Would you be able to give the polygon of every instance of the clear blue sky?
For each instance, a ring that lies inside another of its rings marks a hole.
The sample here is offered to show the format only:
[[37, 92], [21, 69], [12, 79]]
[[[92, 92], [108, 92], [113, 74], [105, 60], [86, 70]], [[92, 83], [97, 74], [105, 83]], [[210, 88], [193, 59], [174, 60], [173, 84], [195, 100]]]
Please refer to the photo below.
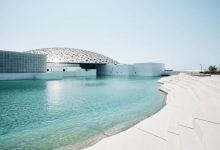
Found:
[[200, 69], [199, 64], [203, 64], [204, 68], [210, 65], [216, 65], [220, 67], [220, 0], [152, 0], [151, 1], [145, 0], [0, 0], [0, 50], [12, 50], [19, 51], [49, 47], [65, 47], [78, 48], [95, 51], [115, 59], [122, 63], [147, 62], [165, 62], [167, 69], [188, 70]]

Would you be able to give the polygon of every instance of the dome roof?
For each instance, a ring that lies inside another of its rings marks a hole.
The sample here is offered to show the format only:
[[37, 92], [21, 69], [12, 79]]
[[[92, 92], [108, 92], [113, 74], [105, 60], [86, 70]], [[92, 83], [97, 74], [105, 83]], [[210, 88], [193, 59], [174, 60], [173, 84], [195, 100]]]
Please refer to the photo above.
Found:
[[52, 63], [86, 63], [105, 64], [118, 64], [118, 62], [112, 59], [100, 54], [93, 52], [85, 50], [70, 48], [41, 48], [43, 49], [39, 49], [27, 51], [29, 53], [39, 54], [43, 54], [47, 55], [47, 62]]

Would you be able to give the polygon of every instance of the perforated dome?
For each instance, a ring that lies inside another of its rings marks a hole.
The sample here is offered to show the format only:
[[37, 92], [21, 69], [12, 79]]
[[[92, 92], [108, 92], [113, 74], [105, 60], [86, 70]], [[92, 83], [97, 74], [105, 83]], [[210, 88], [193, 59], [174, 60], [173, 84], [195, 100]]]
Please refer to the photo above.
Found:
[[43, 54], [47, 55], [47, 62], [50, 63], [83, 63], [102, 64], [118, 64], [118, 62], [110, 58], [100, 54], [93, 52], [85, 50], [70, 48], [41, 48], [43, 49], [39, 49], [27, 51], [29, 53], [39, 54]]

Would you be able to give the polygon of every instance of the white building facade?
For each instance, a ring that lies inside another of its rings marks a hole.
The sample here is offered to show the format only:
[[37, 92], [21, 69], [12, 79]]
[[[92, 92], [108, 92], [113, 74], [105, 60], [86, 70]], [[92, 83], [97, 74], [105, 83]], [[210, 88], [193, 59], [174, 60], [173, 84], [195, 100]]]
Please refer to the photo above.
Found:
[[101, 65], [97, 67], [97, 75], [101, 75], [118, 76], [161, 76], [164, 70], [165, 66], [163, 63], [136, 63], [134, 64], [119, 64], [115, 65], [111, 64]]
[[64, 77], [85, 76], [148, 76], [162, 76], [164, 69], [164, 64], [160, 63], [146, 63], [124, 64], [120, 64], [115, 60], [103, 55], [94, 52], [83, 50], [71, 48], [44, 48], [42, 49], [38, 49], [25, 52], [14, 52], [0, 51], [0, 80], [9, 80], [32, 79], [61, 79]]

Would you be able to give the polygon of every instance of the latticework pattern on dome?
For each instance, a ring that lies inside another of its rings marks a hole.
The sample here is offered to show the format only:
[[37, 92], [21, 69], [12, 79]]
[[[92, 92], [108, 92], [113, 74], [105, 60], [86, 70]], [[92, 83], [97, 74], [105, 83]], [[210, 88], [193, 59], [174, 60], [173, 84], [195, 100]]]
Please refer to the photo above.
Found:
[[41, 48], [43, 49], [39, 49], [27, 51], [28, 53], [41, 54], [47, 55], [47, 62], [58, 63], [86, 63], [103, 64], [116, 64], [120, 63], [110, 58], [100, 54], [93, 52], [85, 50], [70, 48]]

